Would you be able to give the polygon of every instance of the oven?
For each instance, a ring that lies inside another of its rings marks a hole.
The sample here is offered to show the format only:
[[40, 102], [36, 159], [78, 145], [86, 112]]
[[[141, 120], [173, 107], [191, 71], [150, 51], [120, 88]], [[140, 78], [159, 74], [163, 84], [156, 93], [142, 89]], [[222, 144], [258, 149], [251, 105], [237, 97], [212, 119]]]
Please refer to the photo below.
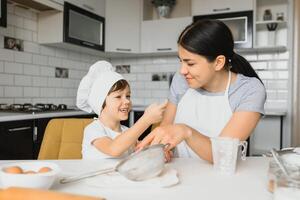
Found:
[[195, 21], [203, 19], [217, 19], [222, 21], [228, 26], [231, 31], [233, 35], [234, 41], [234, 47], [237, 48], [252, 48], [253, 46], [253, 11], [243, 11], [241, 12], [224, 13], [220, 14], [204, 15], [194, 16], [193, 19]]

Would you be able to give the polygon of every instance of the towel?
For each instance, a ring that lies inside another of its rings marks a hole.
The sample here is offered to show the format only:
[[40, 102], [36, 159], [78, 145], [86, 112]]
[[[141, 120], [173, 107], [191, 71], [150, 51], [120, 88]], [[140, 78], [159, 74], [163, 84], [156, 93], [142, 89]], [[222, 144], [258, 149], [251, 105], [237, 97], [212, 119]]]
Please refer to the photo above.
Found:
[[119, 80], [124, 79], [123, 76], [113, 71], [113, 67], [109, 62], [105, 61], [98, 61], [90, 67], [88, 72], [82, 79], [78, 87], [76, 104], [78, 108], [82, 110], [91, 113], [93, 110], [95, 114], [100, 115], [102, 110], [102, 106], [111, 87]]
[[177, 175], [177, 171], [174, 169], [169, 168], [165, 168], [163, 172], [162, 172], [160, 176], [150, 179], [142, 181], [132, 181], [126, 178], [117, 172], [107, 173], [109, 174], [104, 174], [89, 178], [85, 180], [85, 183], [90, 186], [99, 187], [104, 187], [102, 188], [109, 187], [109, 188], [116, 187], [120, 187], [125, 188], [123, 187], [142, 188], [150, 188], [148, 187], [155, 188], [170, 187], [175, 185], [179, 183], [179, 180]]

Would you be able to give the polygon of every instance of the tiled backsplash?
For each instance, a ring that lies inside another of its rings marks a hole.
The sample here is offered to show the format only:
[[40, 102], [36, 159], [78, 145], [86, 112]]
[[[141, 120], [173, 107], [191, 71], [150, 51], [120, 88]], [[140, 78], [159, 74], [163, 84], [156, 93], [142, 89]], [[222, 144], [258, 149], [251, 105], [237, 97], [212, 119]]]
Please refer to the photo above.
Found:
[[[63, 49], [41, 45], [37, 44], [37, 14], [29, 10], [22, 8], [8, 5], [8, 24], [7, 28], [0, 27], [0, 103], [64, 103], [70, 106], [75, 105], [76, 93], [79, 82], [86, 73], [90, 65], [101, 58], [87, 54], [79, 53]], [[119, 65], [130, 65], [130, 73], [125, 73], [124, 76], [131, 84], [133, 104], [146, 105], [154, 101], [162, 101], [168, 96], [169, 88], [169, 83], [167, 80], [157, 81], [152, 81], [152, 74], [171, 74], [175, 72], [179, 69], [179, 62], [177, 56], [155, 56], [157, 57], [114, 58], [110, 60], [114, 66]], [[243, 54], [257, 71], [265, 84], [268, 96], [266, 108], [287, 108], [289, 71], [288, 66], [289, 53], [270, 53], [266, 54], [260, 53]], [[4, 36], [13, 37], [19, 39], [24, 40], [24, 52], [9, 50], [3, 48]], [[68, 78], [55, 78], [55, 68], [64, 68], [68, 69]]]
[[[112, 65], [131, 65], [131, 74], [123, 74], [130, 82], [132, 93], [132, 99], [135, 104], [139, 104], [146, 105], [154, 101], [163, 101], [163, 99], [167, 98], [169, 90], [168, 81], [152, 81], [152, 75], [162, 73], [172, 73], [178, 71], [180, 65], [177, 56], [165, 56], [161, 57], [141, 58], [133, 58], [127, 59], [125, 58], [111, 59]], [[266, 108], [287, 109], [288, 89], [288, 75], [289, 77], [288, 61], [289, 55], [286, 51], [285, 53], [259, 54], [255, 53], [247, 54], [240, 54], [243, 56], [250, 62], [264, 83], [267, 89], [267, 99]]]

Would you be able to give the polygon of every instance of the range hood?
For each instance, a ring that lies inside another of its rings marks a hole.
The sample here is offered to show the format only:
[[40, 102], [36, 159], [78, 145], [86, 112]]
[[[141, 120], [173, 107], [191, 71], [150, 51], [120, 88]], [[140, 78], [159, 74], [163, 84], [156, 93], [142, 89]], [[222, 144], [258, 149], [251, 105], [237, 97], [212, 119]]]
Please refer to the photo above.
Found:
[[58, 0], [10, 0], [8, 1], [14, 4], [20, 5], [27, 8], [33, 9], [39, 11], [48, 11], [52, 10], [63, 11], [63, 1], [61, 2]]

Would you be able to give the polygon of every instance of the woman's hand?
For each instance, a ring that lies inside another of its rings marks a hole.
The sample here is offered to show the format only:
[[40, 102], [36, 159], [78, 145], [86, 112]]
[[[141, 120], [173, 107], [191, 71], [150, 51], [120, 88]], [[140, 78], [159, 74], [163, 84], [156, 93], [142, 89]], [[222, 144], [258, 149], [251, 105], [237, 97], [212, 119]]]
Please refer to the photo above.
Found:
[[192, 133], [191, 129], [187, 126], [183, 124], [175, 124], [173, 125], [169, 125], [157, 127], [137, 145], [137, 149], [141, 149], [145, 147], [145, 146], [157, 144], [168, 144], [170, 145], [167, 147], [167, 151], [173, 148], [182, 141], [186, 139], [192, 135]]

